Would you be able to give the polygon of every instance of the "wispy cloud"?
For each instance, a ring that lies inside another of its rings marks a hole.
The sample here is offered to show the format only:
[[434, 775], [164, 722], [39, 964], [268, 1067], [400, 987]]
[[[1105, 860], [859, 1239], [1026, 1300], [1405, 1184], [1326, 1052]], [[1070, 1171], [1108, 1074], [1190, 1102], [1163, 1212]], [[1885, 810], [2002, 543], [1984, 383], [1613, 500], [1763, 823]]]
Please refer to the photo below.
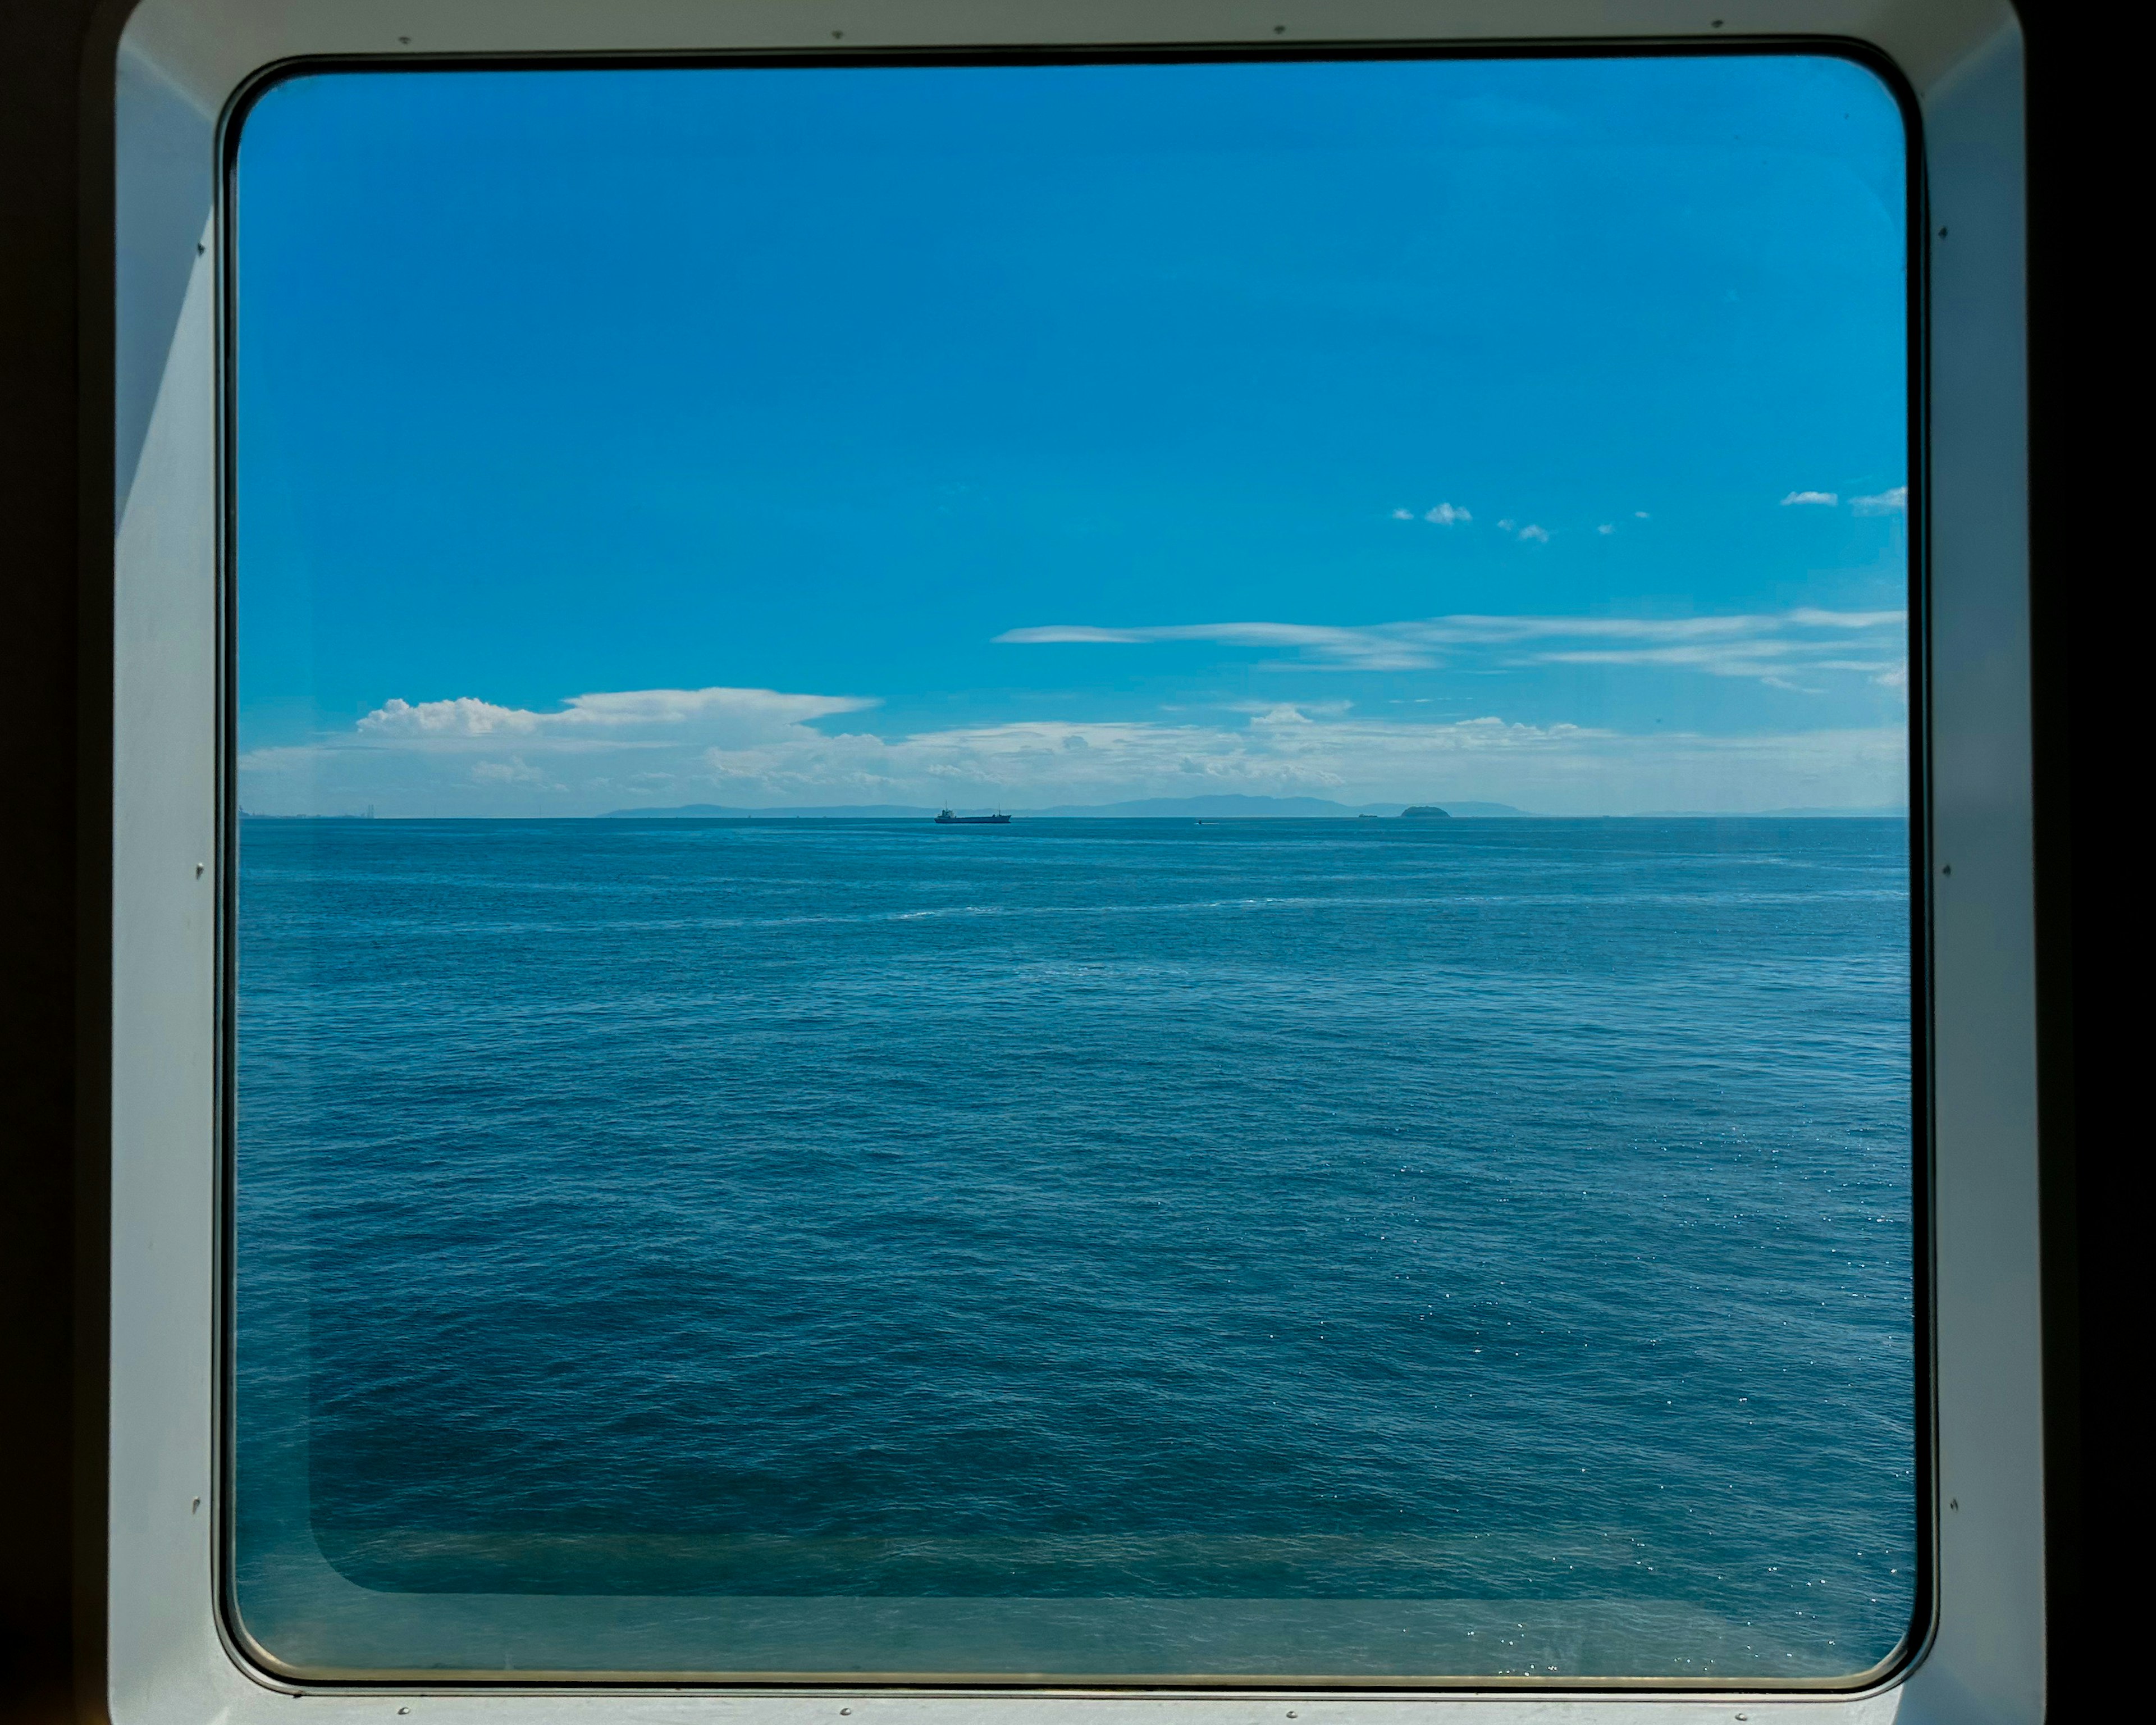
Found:
[[1154, 640], [1203, 638], [1169, 630], [1145, 629], [1108, 629], [1082, 625], [1051, 625], [1011, 629], [993, 639], [998, 643], [1026, 644], [1140, 644]]
[[1801, 608], [1781, 613], [1661, 619], [1460, 615], [1352, 627], [1251, 622], [1114, 629], [1070, 625], [1013, 629], [994, 638], [1000, 644], [1204, 642], [1222, 646], [1292, 649], [1300, 655], [1285, 664], [1305, 668], [1353, 670], [1422, 670], [1445, 664], [1656, 665], [1723, 676], [1786, 680], [1793, 667], [1804, 670], [1859, 672], [1876, 678], [1905, 662], [1905, 614], [1898, 609], [1854, 611]]
[[1835, 492], [1812, 490], [1790, 491], [1781, 501], [1782, 506], [1818, 506], [1832, 507], [1838, 505], [1839, 498]]
[[1084, 625], [1055, 625], [1014, 629], [993, 638], [995, 644], [1029, 644], [1076, 643], [1136, 644], [1189, 641], [1225, 645], [1300, 650], [1308, 662], [1378, 671], [1425, 668], [1437, 662], [1421, 646], [1379, 630], [1263, 622], [1245, 622], [1109, 629]]
[[1907, 487], [1902, 485], [1874, 495], [1856, 496], [1851, 499], [1851, 508], [1857, 516], [1880, 516], [1905, 512], [1907, 506]]

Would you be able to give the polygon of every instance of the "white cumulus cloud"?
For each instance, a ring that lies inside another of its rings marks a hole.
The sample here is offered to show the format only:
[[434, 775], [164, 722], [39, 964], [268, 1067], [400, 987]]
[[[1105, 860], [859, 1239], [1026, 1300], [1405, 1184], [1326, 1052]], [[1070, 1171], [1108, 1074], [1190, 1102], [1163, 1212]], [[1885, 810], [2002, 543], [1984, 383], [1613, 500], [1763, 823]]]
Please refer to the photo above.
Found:
[[1907, 487], [1902, 485], [1877, 494], [1852, 497], [1851, 506], [1855, 514], [1861, 516], [1880, 516], [1905, 512], [1907, 506]]
[[1831, 491], [1805, 490], [1791, 491], [1780, 501], [1783, 506], [1835, 506], [1839, 501], [1838, 495]]
[[587, 694], [572, 697], [556, 711], [545, 712], [501, 706], [470, 696], [413, 703], [396, 696], [357, 721], [357, 733], [362, 738], [398, 739], [453, 745], [513, 737], [566, 744], [675, 737], [687, 732], [757, 730], [786, 726], [873, 706], [875, 701], [860, 698], [794, 695], [760, 689], [713, 687], [691, 691], [667, 689]]

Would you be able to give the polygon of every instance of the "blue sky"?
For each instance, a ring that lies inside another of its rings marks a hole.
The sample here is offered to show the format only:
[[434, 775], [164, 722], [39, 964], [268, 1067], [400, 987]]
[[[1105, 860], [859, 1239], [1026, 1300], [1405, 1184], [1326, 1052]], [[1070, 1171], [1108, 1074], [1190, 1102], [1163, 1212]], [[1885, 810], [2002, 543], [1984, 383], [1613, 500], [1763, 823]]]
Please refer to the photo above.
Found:
[[1556, 814], [1898, 803], [1905, 776], [1905, 345], [1901, 118], [1871, 73], [1825, 57], [1152, 66], [331, 74], [278, 86], [246, 121], [238, 180], [238, 449], [241, 802], [264, 813], [578, 814], [674, 803], [1057, 804], [1226, 791], [1402, 801], [1485, 798]]

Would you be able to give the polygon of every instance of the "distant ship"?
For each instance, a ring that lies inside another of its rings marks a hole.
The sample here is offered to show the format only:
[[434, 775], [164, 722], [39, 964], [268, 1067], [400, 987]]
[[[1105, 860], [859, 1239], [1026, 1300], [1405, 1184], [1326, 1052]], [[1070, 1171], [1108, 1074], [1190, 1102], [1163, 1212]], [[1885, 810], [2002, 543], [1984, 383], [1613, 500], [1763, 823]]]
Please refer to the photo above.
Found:
[[1404, 809], [1400, 818], [1411, 819], [1450, 818], [1447, 810], [1435, 805], [1416, 805]]
[[984, 815], [961, 816], [945, 807], [935, 819], [935, 823], [941, 824], [1008, 824], [1013, 818], [1008, 814], [999, 813]]

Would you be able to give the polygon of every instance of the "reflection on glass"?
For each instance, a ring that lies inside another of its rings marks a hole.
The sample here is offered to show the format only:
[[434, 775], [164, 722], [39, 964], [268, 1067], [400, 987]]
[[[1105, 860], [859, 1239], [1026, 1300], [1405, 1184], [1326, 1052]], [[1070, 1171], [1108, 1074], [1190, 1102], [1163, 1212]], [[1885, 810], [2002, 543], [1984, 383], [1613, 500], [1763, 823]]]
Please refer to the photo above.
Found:
[[1466, 1676], [1831, 1680], [1892, 1656], [1915, 1601], [1903, 136], [1893, 100], [1861, 66], [1782, 57], [331, 74], [276, 85], [247, 119], [236, 177], [240, 792], [234, 1584], [239, 1623], [267, 1656], [300, 1673], [1408, 1680]]

